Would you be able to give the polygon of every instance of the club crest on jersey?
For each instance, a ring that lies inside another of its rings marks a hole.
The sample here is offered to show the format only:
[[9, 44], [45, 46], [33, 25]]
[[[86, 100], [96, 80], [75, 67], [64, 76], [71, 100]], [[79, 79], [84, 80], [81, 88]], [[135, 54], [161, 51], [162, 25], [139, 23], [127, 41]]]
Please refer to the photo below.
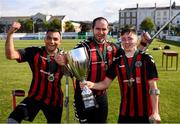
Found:
[[107, 50], [110, 51], [112, 51], [112, 47], [111, 46], [107, 46]]
[[137, 67], [141, 67], [142, 66], [142, 62], [140, 61], [136, 61], [135, 66]]

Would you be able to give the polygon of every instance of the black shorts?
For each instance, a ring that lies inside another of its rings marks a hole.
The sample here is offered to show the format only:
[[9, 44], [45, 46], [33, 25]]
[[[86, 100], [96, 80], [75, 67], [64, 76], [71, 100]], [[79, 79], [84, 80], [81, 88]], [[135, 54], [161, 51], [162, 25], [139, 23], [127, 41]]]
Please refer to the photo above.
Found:
[[107, 96], [105, 93], [104, 95], [95, 97], [96, 99], [97, 105], [98, 106], [92, 109], [88, 110], [85, 109], [84, 104], [82, 100], [82, 97], [80, 91], [79, 94], [76, 90], [75, 94], [74, 109], [76, 118], [78, 119], [80, 123], [106, 123], [107, 121], [108, 107], [108, 103]]
[[10, 115], [9, 118], [12, 118], [18, 122], [21, 123], [22, 120], [26, 120], [32, 122], [40, 110], [42, 110], [47, 120], [47, 123], [60, 123], [61, 121], [62, 112], [62, 108], [59, 106], [54, 107], [45, 105], [45, 104], [39, 101], [37, 101], [31, 98], [25, 98], [15, 109]]
[[118, 123], [149, 123], [149, 121], [148, 117], [142, 116], [144, 117], [138, 117], [140, 116], [135, 117], [123, 116], [119, 116]]

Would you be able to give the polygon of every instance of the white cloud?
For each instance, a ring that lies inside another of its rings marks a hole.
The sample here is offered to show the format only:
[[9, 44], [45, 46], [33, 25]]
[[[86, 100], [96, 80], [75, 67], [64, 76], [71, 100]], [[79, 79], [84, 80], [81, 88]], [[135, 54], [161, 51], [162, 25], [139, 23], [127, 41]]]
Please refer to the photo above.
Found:
[[[118, 10], [121, 9], [132, 7], [136, 7], [136, 5], [138, 2], [140, 7], [147, 6], [147, 7], [152, 6], [156, 3], [157, 6], [168, 6], [170, 2], [170, 0], [86, 0], [37, 0], [1, 0], [0, 7], [0, 16], [28, 16], [36, 14], [38, 12], [40, 12], [44, 14], [59, 15], [66, 15], [72, 20], [94, 20], [92, 19], [98, 16], [102, 16], [106, 17], [109, 21], [114, 21], [118, 20]], [[176, 5], [180, 5], [180, 1], [179, 0], [175, 0], [176, 4]]]

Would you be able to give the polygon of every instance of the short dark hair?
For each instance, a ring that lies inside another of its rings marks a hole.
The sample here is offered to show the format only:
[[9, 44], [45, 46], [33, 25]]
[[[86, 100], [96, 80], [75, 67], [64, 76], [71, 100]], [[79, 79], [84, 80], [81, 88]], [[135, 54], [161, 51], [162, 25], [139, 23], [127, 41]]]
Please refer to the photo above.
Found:
[[135, 34], [136, 34], [136, 30], [134, 26], [125, 26], [122, 30], [120, 34], [121, 34], [121, 36], [125, 34], [126, 33], [130, 33], [131, 32]]
[[92, 23], [92, 28], [96, 27], [95, 26], [96, 21], [101, 20], [105, 20], [107, 23], [108, 25], [108, 20], [106, 18], [102, 17], [98, 17], [94, 19]]
[[46, 33], [46, 34], [50, 32], [58, 32], [60, 35], [61, 37], [61, 33], [59, 29], [55, 28], [51, 28], [47, 30]]

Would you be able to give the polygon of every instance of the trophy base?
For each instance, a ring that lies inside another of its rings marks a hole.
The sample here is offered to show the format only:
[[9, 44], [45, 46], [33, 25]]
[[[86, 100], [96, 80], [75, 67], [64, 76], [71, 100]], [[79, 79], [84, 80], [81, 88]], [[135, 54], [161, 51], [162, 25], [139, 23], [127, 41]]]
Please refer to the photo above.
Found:
[[81, 93], [84, 104], [85, 110], [91, 110], [96, 108], [96, 101], [94, 96], [93, 95], [92, 91], [86, 86], [85, 86], [82, 91], [82, 93]]
[[88, 101], [84, 101], [84, 106], [86, 111], [90, 111], [99, 107], [99, 106], [96, 102], [95, 100], [90, 100]]

